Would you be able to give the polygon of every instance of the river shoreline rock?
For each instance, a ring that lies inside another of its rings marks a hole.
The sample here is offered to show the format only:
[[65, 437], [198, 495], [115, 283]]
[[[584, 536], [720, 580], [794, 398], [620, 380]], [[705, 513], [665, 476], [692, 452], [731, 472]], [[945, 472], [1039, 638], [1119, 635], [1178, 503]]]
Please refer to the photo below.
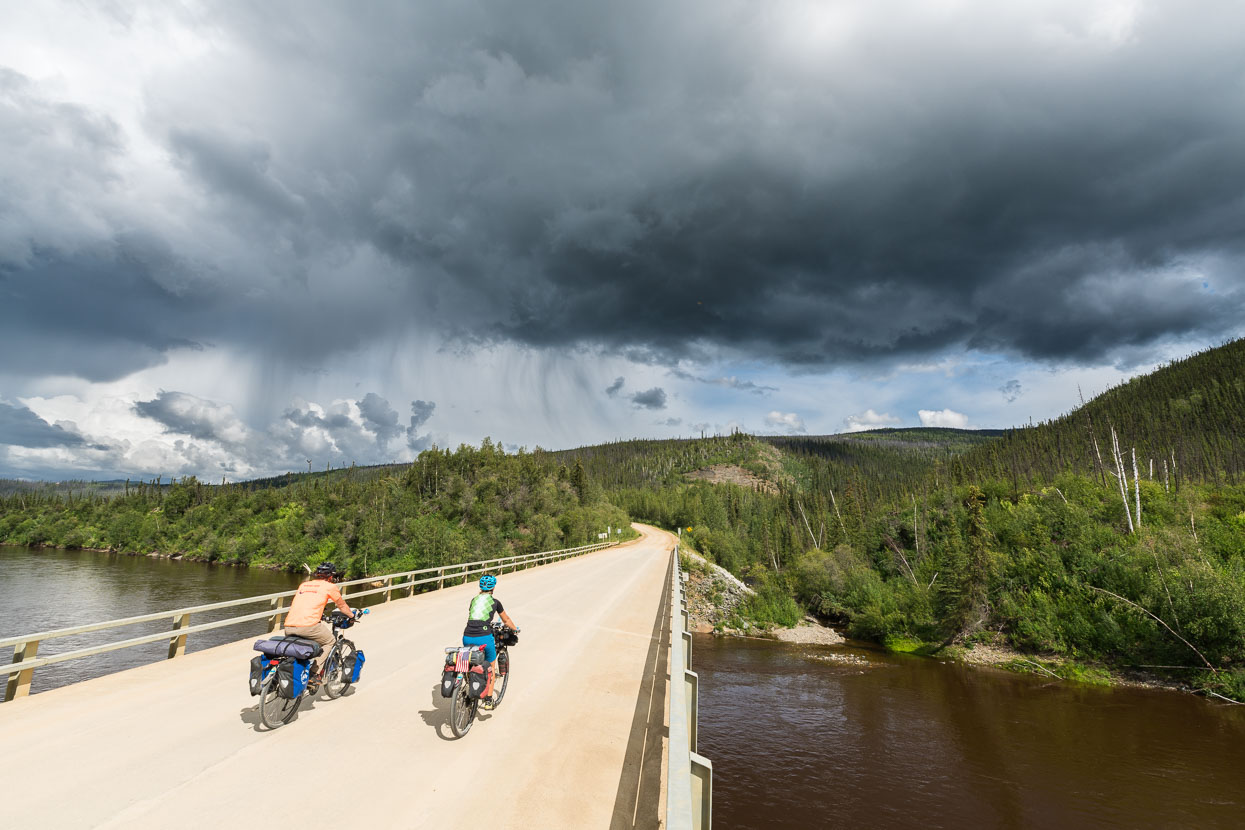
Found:
[[837, 632], [821, 624], [812, 617], [806, 617], [794, 628], [760, 628], [740, 618], [740, 606], [756, 592], [728, 571], [693, 552], [684, 549], [680, 554], [686, 560], [688, 578], [685, 589], [689, 616], [689, 629], [698, 633], [713, 633], [725, 636], [768, 638], [790, 643], [818, 645], [834, 645], [844, 643], [844, 638]]
[[777, 628], [772, 631], [774, 638], [784, 642], [800, 644], [825, 645], [838, 645], [846, 642], [845, 638], [832, 628], [823, 625], [812, 617], [807, 616], [794, 628]]
[[727, 630], [737, 619], [740, 606], [755, 592], [727, 570], [686, 549], [681, 549], [680, 556], [684, 561], [688, 578], [685, 585], [690, 630], [702, 633]]

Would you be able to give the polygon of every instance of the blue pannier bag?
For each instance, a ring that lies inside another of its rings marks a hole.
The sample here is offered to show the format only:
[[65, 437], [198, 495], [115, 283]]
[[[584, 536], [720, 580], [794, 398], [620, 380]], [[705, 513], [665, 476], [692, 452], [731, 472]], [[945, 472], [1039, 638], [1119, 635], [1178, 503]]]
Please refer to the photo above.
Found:
[[356, 650], [353, 654], [344, 661], [344, 672], [347, 676], [350, 683], [355, 683], [359, 681], [363, 665], [365, 661], [365, 654], [360, 650]]
[[296, 637], [279, 636], [272, 638], [256, 641], [253, 646], [254, 650], [273, 657], [288, 657], [305, 661], [320, 656], [324, 648], [319, 644], [307, 639]]
[[302, 660], [285, 660], [278, 667], [278, 690], [281, 697], [295, 700], [303, 694], [309, 681], [310, 671], [310, 661]]

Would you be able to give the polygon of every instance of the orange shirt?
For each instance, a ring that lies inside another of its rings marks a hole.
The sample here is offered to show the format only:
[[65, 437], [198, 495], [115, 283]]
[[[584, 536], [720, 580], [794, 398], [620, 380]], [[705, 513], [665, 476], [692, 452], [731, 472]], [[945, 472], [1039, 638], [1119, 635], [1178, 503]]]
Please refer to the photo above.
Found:
[[314, 579], [301, 584], [292, 602], [284, 622], [284, 627], [297, 627], [312, 626], [320, 623], [324, 608], [331, 599], [343, 613], [352, 614], [351, 610], [344, 600], [338, 588], [330, 580]]

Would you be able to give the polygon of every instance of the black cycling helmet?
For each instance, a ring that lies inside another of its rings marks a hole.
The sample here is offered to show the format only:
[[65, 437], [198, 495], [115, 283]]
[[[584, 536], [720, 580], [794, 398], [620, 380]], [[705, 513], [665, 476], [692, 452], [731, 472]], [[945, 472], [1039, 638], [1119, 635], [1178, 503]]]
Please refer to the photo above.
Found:
[[315, 568], [315, 576], [326, 576], [330, 577], [338, 575], [334, 564], [330, 562], [322, 562]]

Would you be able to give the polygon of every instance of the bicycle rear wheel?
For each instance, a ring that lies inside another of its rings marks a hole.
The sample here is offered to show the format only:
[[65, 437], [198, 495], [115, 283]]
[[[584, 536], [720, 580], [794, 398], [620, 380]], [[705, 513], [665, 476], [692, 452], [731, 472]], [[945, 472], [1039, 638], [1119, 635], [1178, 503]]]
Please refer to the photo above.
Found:
[[326, 696], [330, 699], [335, 699], [341, 696], [351, 684], [345, 666], [348, 660], [355, 652], [355, 645], [350, 640], [342, 640], [339, 644], [335, 645], [326, 660], [323, 678], [323, 686]]
[[470, 698], [465, 680], [461, 676], [455, 680], [454, 694], [451, 699], [450, 716], [450, 726], [453, 733], [456, 737], [463, 737], [470, 729], [476, 713], [478, 702]]
[[507, 688], [510, 672], [510, 667], [508, 651], [504, 648], [498, 651], [497, 660], [497, 675], [494, 681], [492, 700], [492, 708], [496, 709], [501, 703]]
[[294, 699], [284, 698], [278, 692], [277, 673], [274, 667], [264, 680], [261, 689], [260, 715], [262, 723], [270, 729], [276, 729], [288, 722], [293, 718], [301, 704], [301, 696]]

